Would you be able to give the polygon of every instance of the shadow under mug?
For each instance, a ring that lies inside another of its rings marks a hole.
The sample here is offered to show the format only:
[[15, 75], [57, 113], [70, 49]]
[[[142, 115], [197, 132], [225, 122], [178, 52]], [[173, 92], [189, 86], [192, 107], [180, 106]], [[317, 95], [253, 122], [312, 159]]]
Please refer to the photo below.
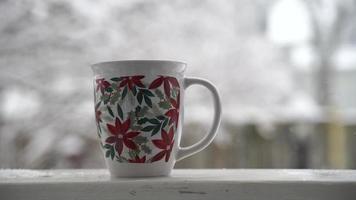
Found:
[[[186, 64], [181, 62], [152, 60], [128, 60], [122, 61], [103, 62], [91, 66], [94, 73], [94, 90], [95, 112], [97, 131], [106, 163], [112, 177], [131, 177], [164, 176], [169, 175], [176, 162], [202, 150], [211, 143], [215, 136], [220, 123], [221, 113], [221, 104], [217, 89], [208, 81], [203, 79], [186, 77], [184, 75]], [[210, 90], [214, 101], [214, 116], [211, 128], [202, 140], [189, 147], [179, 147], [182, 130], [184, 106], [184, 90], [192, 84], [198, 84], [204, 86]]]

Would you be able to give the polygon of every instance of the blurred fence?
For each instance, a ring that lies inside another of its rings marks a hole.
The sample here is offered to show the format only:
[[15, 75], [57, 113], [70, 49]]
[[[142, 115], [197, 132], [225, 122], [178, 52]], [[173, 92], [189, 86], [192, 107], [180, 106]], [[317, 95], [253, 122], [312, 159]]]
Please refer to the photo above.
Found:
[[[328, 123], [312, 123], [314, 124], [303, 123], [299, 124], [291, 122], [285, 123], [276, 124], [274, 128], [264, 128], [254, 124], [236, 125], [232, 124], [226, 125], [226, 139], [222, 142], [216, 142], [200, 153], [184, 160], [178, 163], [176, 167], [181, 168], [356, 168], [356, 159], [355, 155], [356, 149], [353, 144], [356, 140], [356, 124], [341, 126], [343, 125], [334, 122]], [[197, 131], [197, 126], [192, 125], [183, 138], [183, 144], [191, 144], [193, 140], [197, 140], [197, 135], [193, 133]], [[186, 135], [195, 136], [192, 138]]]

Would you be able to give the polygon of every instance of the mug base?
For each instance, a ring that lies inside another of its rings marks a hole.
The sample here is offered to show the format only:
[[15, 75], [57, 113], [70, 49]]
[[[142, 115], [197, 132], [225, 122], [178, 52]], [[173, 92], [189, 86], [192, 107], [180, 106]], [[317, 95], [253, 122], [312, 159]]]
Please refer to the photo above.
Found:
[[173, 166], [173, 162], [164, 163], [160, 162], [154, 163], [144, 163], [146, 164], [140, 163], [116, 163], [107, 160], [106, 163], [108, 167], [111, 177], [111, 179], [122, 178], [131, 178], [148, 177], [152, 177], [169, 176], [172, 170]]

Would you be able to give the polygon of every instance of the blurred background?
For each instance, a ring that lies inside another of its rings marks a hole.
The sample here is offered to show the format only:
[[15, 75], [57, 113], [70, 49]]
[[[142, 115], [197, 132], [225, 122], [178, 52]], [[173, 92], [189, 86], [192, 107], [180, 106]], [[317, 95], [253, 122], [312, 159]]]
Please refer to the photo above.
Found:
[[[356, 168], [356, 75], [356, 0], [199, 0], [195, 1], [185, 0], [160, 1], [156, 0], [107, 1], [81, 0], [0, 0], [0, 168], [103, 168], [104, 164], [95, 129], [91, 64], [101, 61], [127, 59], [163, 59], [185, 61], [188, 65], [187, 75], [208, 78], [219, 88], [223, 104], [223, 119], [219, 134], [212, 145], [200, 153], [178, 163], [175, 168]], [[200, 139], [209, 127], [212, 116], [212, 102], [205, 88], [193, 87], [186, 91], [185, 124], [182, 145], [189, 145]]]

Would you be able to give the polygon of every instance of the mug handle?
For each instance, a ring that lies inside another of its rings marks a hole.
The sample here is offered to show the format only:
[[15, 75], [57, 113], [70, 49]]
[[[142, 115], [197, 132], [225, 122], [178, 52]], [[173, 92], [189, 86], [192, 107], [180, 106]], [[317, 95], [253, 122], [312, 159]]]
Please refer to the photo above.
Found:
[[210, 82], [204, 79], [199, 78], [187, 77], [188, 78], [184, 78], [184, 89], [185, 89], [192, 85], [196, 84], [204, 86], [208, 89], [209, 89], [212, 94], [213, 99], [214, 103], [214, 116], [212, 125], [210, 129], [206, 135], [198, 142], [193, 145], [186, 147], [179, 147], [178, 150], [176, 160], [179, 161], [200, 151], [207, 147], [213, 140], [217, 133], [218, 128], [220, 124], [221, 118], [221, 103], [219, 95], [217, 90], [215, 86]]

